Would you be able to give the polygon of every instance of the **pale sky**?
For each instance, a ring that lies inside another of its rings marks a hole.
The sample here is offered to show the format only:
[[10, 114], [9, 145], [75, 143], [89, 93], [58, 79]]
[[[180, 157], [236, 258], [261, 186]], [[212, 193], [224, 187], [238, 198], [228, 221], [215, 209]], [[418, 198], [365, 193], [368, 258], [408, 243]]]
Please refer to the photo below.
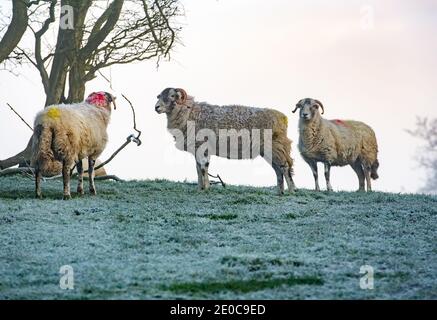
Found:
[[[181, 87], [198, 100], [218, 104], [241, 104], [251, 106], [275, 108], [289, 116], [289, 136], [293, 141], [292, 156], [295, 160], [295, 180], [297, 187], [314, 188], [311, 171], [297, 151], [297, 115], [290, 112], [300, 98], [310, 97], [318, 99], [325, 105], [325, 117], [360, 120], [372, 126], [379, 141], [380, 179], [373, 183], [375, 190], [395, 192], [414, 192], [424, 184], [424, 174], [414, 159], [419, 143], [404, 131], [414, 127], [416, 116], [437, 117], [437, 2], [432, 0], [326, 1], [298, 1], [224, 0], [204, 0], [199, 1], [182, 1], [186, 12], [180, 37], [183, 44], [176, 47], [169, 62], [161, 62], [158, 70], [154, 61], [113, 67], [102, 72], [112, 75], [114, 93], [125, 93], [136, 107], [138, 126], [143, 132], [141, 148], [132, 144], [107, 166], [107, 171], [126, 179], [147, 179], [162, 178], [179, 181], [197, 181], [193, 155], [176, 150], [171, 136], [166, 130], [166, 116], [154, 113], [155, 98], [165, 87]], [[22, 68], [19, 77], [0, 70], [0, 158], [4, 159], [22, 150], [31, 133], [4, 104], [9, 101], [31, 124], [36, 112], [41, 109], [45, 98], [38, 73], [29, 66]], [[262, 186], [273, 186], [276, 182], [274, 171], [263, 159], [240, 161], [213, 157], [210, 168], [212, 174], [219, 173], [227, 183]], [[109, 128], [110, 141], [102, 157], [106, 159], [125, 139], [131, 133], [130, 108], [120, 97]], [[335, 190], [356, 190], [358, 185], [356, 176], [350, 167], [332, 169], [331, 182]], [[87, 92], [98, 90], [110, 91], [107, 83], [99, 78], [88, 84]], [[320, 184], [325, 187], [322, 173]]]

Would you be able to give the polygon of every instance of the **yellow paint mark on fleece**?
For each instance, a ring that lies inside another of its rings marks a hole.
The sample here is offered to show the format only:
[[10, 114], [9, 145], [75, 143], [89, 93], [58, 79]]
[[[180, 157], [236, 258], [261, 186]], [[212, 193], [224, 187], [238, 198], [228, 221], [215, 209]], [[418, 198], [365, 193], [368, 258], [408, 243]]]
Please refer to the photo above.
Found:
[[52, 119], [57, 119], [59, 118], [61, 113], [58, 107], [54, 106], [55, 107], [51, 107], [47, 112], [47, 116]]
[[288, 126], [288, 119], [285, 115], [284, 117], [282, 117], [281, 121], [282, 119], [282, 122], [286, 125], [284, 126]]

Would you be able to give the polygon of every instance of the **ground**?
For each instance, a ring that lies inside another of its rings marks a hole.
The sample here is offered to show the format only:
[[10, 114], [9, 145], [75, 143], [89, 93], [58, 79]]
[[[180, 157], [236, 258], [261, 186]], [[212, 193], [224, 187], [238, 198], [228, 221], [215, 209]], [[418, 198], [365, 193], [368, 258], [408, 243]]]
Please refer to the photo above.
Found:
[[[0, 299], [292, 299], [437, 299], [437, 197], [421, 195], [403, 195], [383, 193], [319, 193], [303, 189], [293, 195], [277, 196], [273, 188], [264, 188], [214, 185], [209, 192], [199, 192], [194, 184], [163, 181], [96, 182], [98, 194], [95, 198], [87, 194], [81, 198], [74, 194], [71, 201], [62, 201], [62, 183], [59, 179], [43, 183], [44, 200], [34, 200], [33, 181], [25, 177], [0, 177]], [[374, 289], [368, 290], [360, 289], [360, 268], [364, 264], [374, 268]], [[60, 289], [60, 268], [65, 265], [73, 267], [74, 289]]]

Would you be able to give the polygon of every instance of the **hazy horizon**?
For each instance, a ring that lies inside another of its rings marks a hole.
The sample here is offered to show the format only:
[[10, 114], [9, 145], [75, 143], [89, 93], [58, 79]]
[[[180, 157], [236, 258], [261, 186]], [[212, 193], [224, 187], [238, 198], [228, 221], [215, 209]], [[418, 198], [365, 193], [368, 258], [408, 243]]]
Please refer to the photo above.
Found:
[[[325, 118], [355, 119], [367, 123], [375, 130], [379, 143], [380, 179], [373, 183], [374, 191], [415, 192], [424, 185], [425, 172], [419, 167], [415, 158], [420, 142], [405, 131], [414, 128], [417, 116], [437, 117], [437, 111], [433, 104], [437, 99], [437, 43], [435, 39], [437, 28], [437, 2], [429, 0], [411, 2], [406, 0], [366, 1], [309, 1], [299, 4], [284, 0], [266, 1], [255, 0], [223, 1], [207, 0], [202, 2], [182, 1], [186, 12], [180, 37], [183, 44], [175, 47], [170, 61], [160, 61], [160, 66], [156, 69], [156, 61], [117, 66], [102, 71], [106, 75], [111, 74], [114, 93], [119, 96], [117, 110], [113, 112], [109, 130], [110, 142], [101, 158], [106, 159], [125, 139], [132, 131], [131, 115], [129, 107], [119, 94], [124, 93], [136, 107], [138, 127], [143, 131], [141, 147], [130, 145], [107, 166], [107, 172], [126, 179], [149, 179], [162, 178], [179, 181], [197, 181], [194, 158], [190, 154], [179, 151], [175, 148], [172, 137], [166, 130], [166, 116], [154, 113], [155, 98], [165, 87], [182, 87], [199, 101], [207, 101], [214, 104], [237, 104], [278, 109], [289, 117], [289, 136], [293, 141], [292, 156], [295, 160], [295, 180], [297, 187], [314, 188], [311, 170], [298, 153], [297, 114], [291, 114], [292, 108], [300, 98], [309, 97], [319, 99], [325, 105]], [[29, 123], [44, 104], [45, 96], [38, 72], [28, 65], [20, 69], [18, 77], [6, 71], [0, 71], [0, 131], [1, 139], [0, 160], [10, 157], [24, 148], [32, 132], [7, 108], [6, 103], [13, 105]], [[210, 168], [212, 174], [219, 173], [226, 183], [262, 186], [274, 186], [277, 178], [270, 166], [262, 159], [239, 161], [213, 157]], [[357, 178], [350, 167], [332, 169], [331, 182], [335, 190], [354, 190], [358, 188]], [[99, 77], [87, 84], [87, 93], [98, 90], [111, 91], [107, 82]], [[320, 174], [320, 187], [325, 188], [323, 174]]]

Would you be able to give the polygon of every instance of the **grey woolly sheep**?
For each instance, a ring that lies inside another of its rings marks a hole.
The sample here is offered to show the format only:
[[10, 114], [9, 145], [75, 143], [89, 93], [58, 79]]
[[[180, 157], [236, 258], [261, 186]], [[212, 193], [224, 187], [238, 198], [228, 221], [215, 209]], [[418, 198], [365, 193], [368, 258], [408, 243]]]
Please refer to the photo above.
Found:
[[277, 186], [280, 194], [284, 193], [284, 177], [287, 183], [289, 191], [293, 192], [295, 187], [292, 177], [293, 161], [290, 156], [291, 148], [291, 142], [287, 136], [287, 117], [277, 110], [232, 105], [220, 106], [196, 102], [193, 97], [187, 95], [184, 89], [176, 88], [167, 88], [159, 94], [155, 109], [159, 113], [165, 113], [167, 117], [167, 128], [176, 137], [176, 148], [192, 153], [195, 157], [198, 179], [198, 185], [200, 189], [209, 189], [208, 169], [211, 155], [223, 157], [230, 159], [252, 159], [260, 155], [272, 165], [277, 177]]
[[292, 113], [300, 109], [299, 131], [300, 135], [298, 148], [303, 158], [309, 165], [313, 173], [315, 181], [315, 189], [319, 192], [317, 162], [324, 162], [325, 170], [325, 177], [328, 191], [332, 191], [332, 187], [330, 183], [330, 170], [331, 166], [341, 166], [350, 165], [358, 176], [359, 182], [359, 191], [364, 191], [365, 187], [365, 179], [367, 184], [367, 191], [371, 191], [371, 179], [377, 179], [378, 175], [377, 170], [379, 166], [379, 162], [377, 158], [378, 148], [376, 137], [372, 128], [362, 122], [346, 120], [327, 120], [322, 118], [319, 109], [324, 113], [324, 108], [321, 102], [314, 99], [307, 98], [299, 101]]

